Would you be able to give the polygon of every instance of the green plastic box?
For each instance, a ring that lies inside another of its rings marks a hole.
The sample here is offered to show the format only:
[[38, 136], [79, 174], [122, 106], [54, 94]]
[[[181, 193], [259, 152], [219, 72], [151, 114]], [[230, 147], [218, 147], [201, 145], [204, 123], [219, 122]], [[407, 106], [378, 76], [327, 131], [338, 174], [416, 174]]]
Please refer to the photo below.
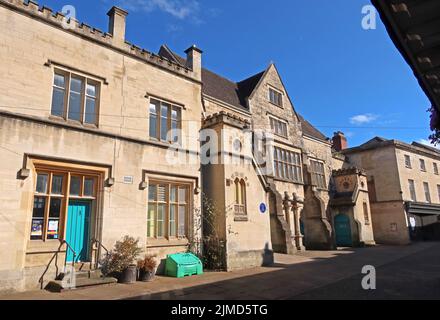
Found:
[[186, 276], [200, 275], [203, 274], [203, 266], [201, 261], [198, 257], [193, 254], [189, 253], [179, 253], [177, 254], [172, 254], [167, 256], [166, 263], [166, 275], [171, 277], [182, 278]]

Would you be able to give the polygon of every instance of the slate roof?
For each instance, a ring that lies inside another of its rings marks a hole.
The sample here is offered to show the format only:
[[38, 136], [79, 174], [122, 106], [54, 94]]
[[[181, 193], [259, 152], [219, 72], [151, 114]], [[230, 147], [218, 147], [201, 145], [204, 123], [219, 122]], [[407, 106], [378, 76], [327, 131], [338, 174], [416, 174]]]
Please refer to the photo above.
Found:
[[[240, 110], [248, 111], [247, 101], [246, 100], [251, 94], [263, 76], [265, 71], [260, 72], [242, 81], [236, 83], [221, 76], [205, 68], [202, 68], [203, 93], [209, 96], [224, 102], [237, 108]], [[302, 125], [303, 130], [303, 134], [325, 142], [327, 142], [327, 137], [301, 116], [299, 114], [299, 119]], [[170, 60], [178, 63], [182, 66], [186, 66], [186, 59], [180, 56], [174, 52], [165, 45], [162, 45], [158, 54]]]
[[321, 132], [309, 122], [306, 120], [300, 115], [298, 115], [302, 126], [303, 134], [322, 141], [328, 141], [328, 138]]
[[381, 137], [374, 137], [374, 138], [356, 147], [349, 148], [341, 151], [344, 154], [348, 154], [356, 152], [363, 151], [390, 146], [394, 146], [402, 148], [414, 152], [420, 152], [431, 155], [431, 156], [440, 157], [440, 150], [417, 142], [410, 144], [397, 140], [390, 139], [386, 139]]
[[[246, 99], [251, 94], [263, 75], [264, 71], [252, 76], [249, 78], [237, 83], [227, 79], [205, 68], [202, 68], [203, 93], [214, 98], [233, 106], [241, 110], [249, 111], [248, 110]], [[186, 66], [186, 59], [173, 52], [166, 45], [162, 45], [159, 51], [159, 55], [176, 62], [183, 66]]]

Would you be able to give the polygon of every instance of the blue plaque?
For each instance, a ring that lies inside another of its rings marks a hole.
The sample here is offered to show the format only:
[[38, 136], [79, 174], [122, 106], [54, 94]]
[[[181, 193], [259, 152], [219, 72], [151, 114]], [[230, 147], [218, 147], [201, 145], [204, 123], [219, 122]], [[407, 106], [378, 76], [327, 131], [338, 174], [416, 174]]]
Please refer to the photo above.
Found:
[[266, 214], [267, 208], [267, 207], [265, 203], [261, 203], [259, 209], [260, 207], [260, 212], [264, 214], [265, 212]]

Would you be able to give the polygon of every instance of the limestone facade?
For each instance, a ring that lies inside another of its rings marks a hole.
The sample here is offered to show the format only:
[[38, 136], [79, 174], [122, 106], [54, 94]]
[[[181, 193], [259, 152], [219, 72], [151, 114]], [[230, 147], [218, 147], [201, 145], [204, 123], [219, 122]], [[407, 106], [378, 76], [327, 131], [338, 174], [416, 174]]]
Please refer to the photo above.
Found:
[[[417, 240], [428, 239], [437, 234], [440, 199], [440, 179], [438, 167], [440, 163], [440, 153], [436, 149], [417, 143], [408, 144], [397, 140], [389, 140], [377, 137], [360, 146], [342, 151], [346, 156], [349, 163], [363, 168], [367, 175], [373, 226], [376, 242], [387, 244], [409, 244], [412, 239]], [[433, 235], [426, 235], [427, 231]]]
[[[55, 266], [51, 259], [56, 256], [61, 261], [70, 259], [71, 250], [59, 240], [70, 240], [74, 212], [84, 209], [86, 230], [78, 263], [94, 262], [102, 253], [102, 246], [110, 248], [126, 234], [137, 238], [145, 253], [156, 254], [160, 261], [158, 273], [163, 272], [165, 255], [196, 248], [203, 255], [212, 238], [223, 245], [222, 261], [226, 270], [271, 264], [274, 252], [291, 254], [306, 249], [331, 249], [336, 246], [331, 201], [334, 188], [333, 170], [341, 169], [346, 161], [343, 155], [335, 153], [329, 140], [297, 113], [275, 65], [237, 84], [203, 68], [202, 51], [194, 46], [189, 47], [184, 59], [163, 45], [157, 55], [127, 42], [125, 35], [126, 11], [113, 7], [109, 12], [109, 31], [103, 32], [72, 19], [69, 23], [63, 15], [30, 1], [0, 0], [0, 73], [0, 152], [3, 164], [0, 168], [0, 253], [0, 291], [10, 291], [40, 288], [54, 278]], [[352, 205], [353, 221], [360, 220], [359, 206], [366, 198], [364, 186], [361, 200]], [[217, 149], [204, 150], [206, 130], [215, 134], [210, 142], [216, 142]], [[207, 202], [212, 203], [215, 213], [211, 224], [206, 224]], [[357, 237], [361, 239], [371, 238], [372, 234], [362, 231]], [[216, 161], [205, 162], [206, 156]]]

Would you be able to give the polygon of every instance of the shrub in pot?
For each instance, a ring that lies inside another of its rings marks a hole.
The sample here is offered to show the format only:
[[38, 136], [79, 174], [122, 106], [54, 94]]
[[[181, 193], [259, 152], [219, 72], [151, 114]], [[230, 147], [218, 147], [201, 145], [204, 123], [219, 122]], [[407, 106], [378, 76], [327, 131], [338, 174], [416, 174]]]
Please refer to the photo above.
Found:
[[105, 275], [113, 276], [117, 278], [119, 283], [133, 283], [136, 281], [136, 277], [137, 269], [134, 263], [142, 250], [138, 244], [139, 240], [134, 239], [133, 237], [126, 236], [120, 241], [116, 242], [113, 250], [103, 259], [102, 264], [102, 273]]
[[138, 261], [138, 265], [137, 265], [139, 272], [138, 277], [139, 281], [147, 282], [155, 280], [154, 279], [157, 265], [156, 256], [150, 255], [146, 255], [143, 259], [139, 260]]

